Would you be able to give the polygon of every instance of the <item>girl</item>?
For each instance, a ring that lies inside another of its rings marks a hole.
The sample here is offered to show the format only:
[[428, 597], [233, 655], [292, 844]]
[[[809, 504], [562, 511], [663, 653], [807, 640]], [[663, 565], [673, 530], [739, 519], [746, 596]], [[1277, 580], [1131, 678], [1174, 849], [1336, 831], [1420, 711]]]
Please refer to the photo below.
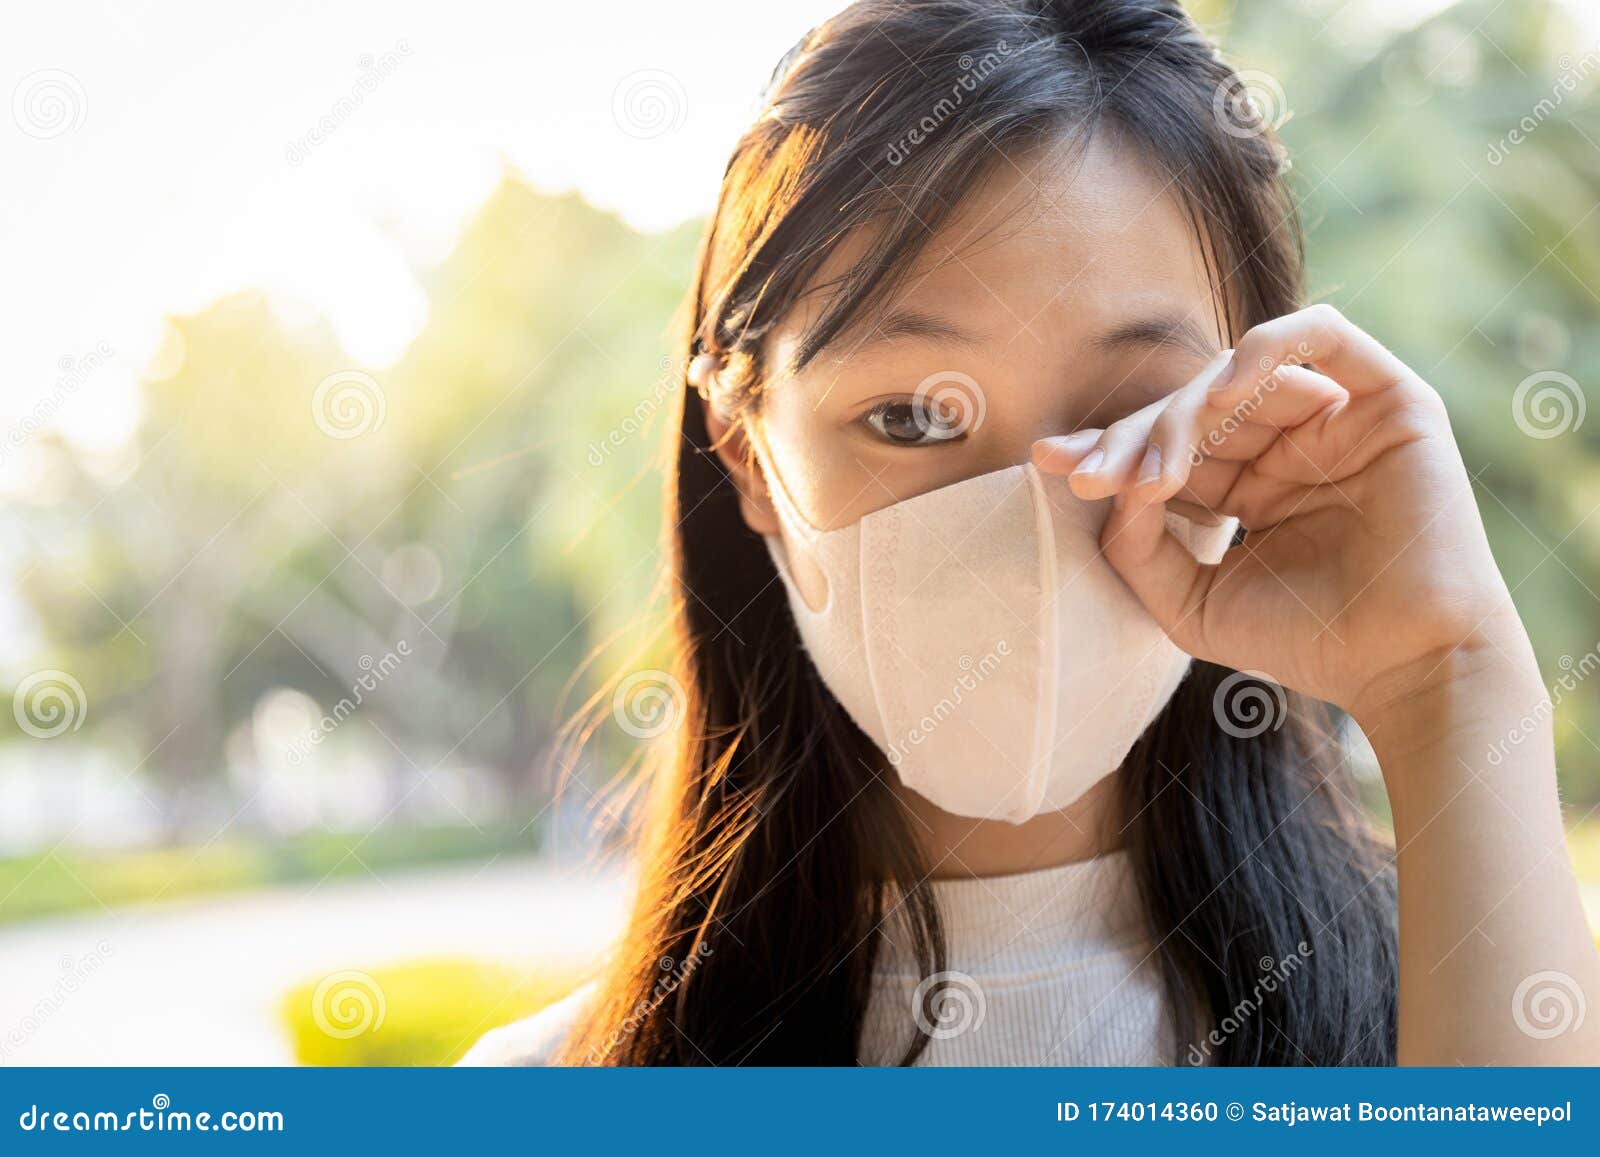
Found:
[[[808, 36], [779, 66], [763, 113], [735, 147], [693, 284], [668, 512], [681, 721], [656, 783], [632, 924], [599, 981], [534, 1018], [485, 1037], [472, 1062], [607, 1064], [1567, 1064], [1600, 1062], [1600, 1018], [1581, 1014], [1600, 977], [1564, 846], [1544, 692], [1527, 638], [1492, 559], [1440, 397], [1382, 346], [1325, 305], [1300, 309], [1301, 247], [1277, 142], [1236, 97], [1239, 81], [1173, 0], [863, 0]], [[1360, 726], [1377, 754], [1395, 820], [1392, 850], [1367, 825], [1325, 703]]]

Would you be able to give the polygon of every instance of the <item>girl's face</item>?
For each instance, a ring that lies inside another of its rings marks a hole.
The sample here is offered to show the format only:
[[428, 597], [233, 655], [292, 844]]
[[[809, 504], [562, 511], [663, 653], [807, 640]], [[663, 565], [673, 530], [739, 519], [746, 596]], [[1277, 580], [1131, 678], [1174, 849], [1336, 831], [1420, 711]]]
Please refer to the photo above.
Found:
[[[823, 530], [845, 526], [882, 507], [974, 476], [1026, 462], [1036, 439], [1111, 423], [1179, 388], [1220, 352], [1221, 322], [1200, 244], [1171, 183], [1101, 134], [1073, 159], [1054, 149], [999, 164], [922, 253], [893, 299], [796, 373], [792, 368], [802, 337], [825, 305], [826, 285], [862, 253], [866, 239], [848, 239], [824, 267], [815, 290], [768, 339], [762, 362], [772, 370], [763, 392], [756, 439], [806, 519]], [[739, 472], [745, 518], [757, 533], [784, 535], [799, 587], [809, 603], [819, 604], [826, 587], [774, 514], [760, 470]], [[945, 399], [930, 409], [919, 406], [919, 384], [924, 397]]]

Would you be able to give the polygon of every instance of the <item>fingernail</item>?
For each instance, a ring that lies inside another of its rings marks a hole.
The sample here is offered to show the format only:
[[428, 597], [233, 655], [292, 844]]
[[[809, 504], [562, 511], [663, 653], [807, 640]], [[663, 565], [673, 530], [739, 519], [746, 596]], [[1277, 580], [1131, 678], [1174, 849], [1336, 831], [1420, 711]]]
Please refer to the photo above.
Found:
[[1101, 448], [1096, 446], [1078, 465], [1072, 472], [1073, 475], [1092, 475], [1099, 469], [1105, 458], [1105, 451]]
[[1076, 453], [1098, 440], [1101, 431], [1096, 429], [1079, 431], [1063, 436], [1058, 436], [1046, 440], [1046, 444], [1052, 444], [1067, 453]]
[[1144, 486], [1159, 482], [1162, 476], [1162, 458], [1159, 446], [1152, 444], [1147, 447], [1140, 466], [1137, 485]]
[[1059, 473], [1070, 473], [1069, 465], [1074, 469], [1079, 463], [1078, 456], [1090, 447], [1100, 434], [1100, 430], [1090, 431], [1081, 431], [1068, 435], [1053, 436], [1035, 441], [1029, 458], [1042, 469]]

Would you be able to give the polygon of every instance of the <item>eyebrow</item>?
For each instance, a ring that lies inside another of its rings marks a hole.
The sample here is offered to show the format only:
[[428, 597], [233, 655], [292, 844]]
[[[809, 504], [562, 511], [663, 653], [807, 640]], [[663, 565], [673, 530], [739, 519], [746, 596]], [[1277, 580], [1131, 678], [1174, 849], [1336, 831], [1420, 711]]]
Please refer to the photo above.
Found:
[[858, 351], [871, 345], [906, 338], [920, 339], [971, 346], [978, 346], [982, 344], [978, 336], [947, 320], [911, 308], [901, 307], [892, 310], [878, 325], [866, 333], [855, 347]]
[[1134, 320], [1117, 326], [1093, 338], [1089, 344], [1100, 351], [1111, 352], [1149, 347], [1174, 347], [1186, 350], [1208, 359], [1220, 352], [1220, 346], [1192, 317], [1170, 314]]

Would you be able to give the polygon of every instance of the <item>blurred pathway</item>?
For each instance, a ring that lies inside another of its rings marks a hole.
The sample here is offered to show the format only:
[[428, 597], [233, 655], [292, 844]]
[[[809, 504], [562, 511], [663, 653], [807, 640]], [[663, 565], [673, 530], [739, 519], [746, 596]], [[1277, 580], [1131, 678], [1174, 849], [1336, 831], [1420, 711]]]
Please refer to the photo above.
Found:
[[464, 956], [486, 960], [580, 962], [601, 952], [623, 919], [629, 886], [621, 872], [533, 858], [505, 858], [490, 864], [390, 874], [383, 879], [341, 880], [81, 915], [0, 929], [0, 1065], [268, 1065], [293, 1063], [277, 1009], [284, 992], [296, 983], [340, 969], [362, 969], [427, 956]]

